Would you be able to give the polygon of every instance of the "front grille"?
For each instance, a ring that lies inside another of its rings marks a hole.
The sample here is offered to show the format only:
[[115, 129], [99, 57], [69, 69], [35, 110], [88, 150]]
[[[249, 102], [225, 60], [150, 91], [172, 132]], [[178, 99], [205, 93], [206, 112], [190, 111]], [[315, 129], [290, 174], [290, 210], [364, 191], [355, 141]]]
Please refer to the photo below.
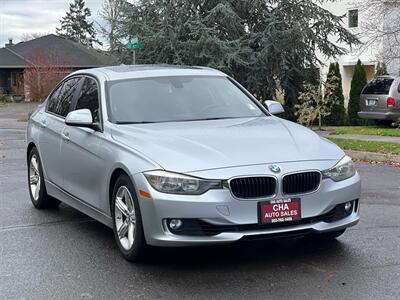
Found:
[[272, 177], [242, 177], [240, 178], [235, 178], [230, 181], [230, 188], [233, 195], [238, 198], [249, 199], [253, 198], [266, 197], [270, 197], [276, 194], [276, 179]]
[[308, 193], [314, 191], [319, 187], [321, 179], [321, 173], [316, 171], [312, 171], [310, 172], [305, 172], [292, 174], [284, 176], [282, 182], [282, 193], [287, 195], [290, 194], [299, 194]]

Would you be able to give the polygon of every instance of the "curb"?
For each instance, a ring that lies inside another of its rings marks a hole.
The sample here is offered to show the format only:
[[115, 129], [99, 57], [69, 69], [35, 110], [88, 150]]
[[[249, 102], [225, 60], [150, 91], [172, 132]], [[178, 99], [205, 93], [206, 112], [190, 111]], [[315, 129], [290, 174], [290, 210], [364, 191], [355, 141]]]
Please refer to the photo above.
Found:
[[358, 151], [352, 150], [344, 150], [347, 155], [356, 160], [380, 161], [383, 162], [393, 162], [400, 163], [400, 155], [385, 154], [381, 153], [369, 152]]

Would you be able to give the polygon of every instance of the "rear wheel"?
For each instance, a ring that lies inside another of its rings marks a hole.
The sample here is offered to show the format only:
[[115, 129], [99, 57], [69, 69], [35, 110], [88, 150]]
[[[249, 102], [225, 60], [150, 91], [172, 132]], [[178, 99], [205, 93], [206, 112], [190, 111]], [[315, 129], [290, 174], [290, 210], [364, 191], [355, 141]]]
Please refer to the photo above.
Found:
[[40, 157], [36, 147], [33, 147], [30, 152], [28, 158], [28, 180], [29, 192], [31, 201], [36, 208], [40, 209], [56, 207], [60, 204], [60, 201], [48, 195], [46, 190], [43, 173], [43, 169], [41, 163]]
[[119, 177], [116, 182], [114, 187], [111, 206], [112, 210], [113, 224], [114, 235], [118, 246], [124, 258], [130, 261], [139, 261], [144, 258], [148, 247], [145, 240], [139, 204], [136, 195], [133, 185], [129, 177], [124, 174]]

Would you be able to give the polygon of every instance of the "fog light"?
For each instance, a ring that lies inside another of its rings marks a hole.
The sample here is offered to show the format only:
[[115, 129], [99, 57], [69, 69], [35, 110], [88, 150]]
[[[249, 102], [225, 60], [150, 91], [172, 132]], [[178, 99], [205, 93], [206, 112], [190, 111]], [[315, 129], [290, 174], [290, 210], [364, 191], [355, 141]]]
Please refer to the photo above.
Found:
[[172, 219], [171, 221], [170, 219], [169, 225], [170, 229], [176, 230], [180, 228], [182, 226], [183, 222], [179, 219]]
[[347, 212], [350, 211], [351, 207], [352, 209], [352, 202], [348, 202], [344, 204], [346, 205], [344, 207]]

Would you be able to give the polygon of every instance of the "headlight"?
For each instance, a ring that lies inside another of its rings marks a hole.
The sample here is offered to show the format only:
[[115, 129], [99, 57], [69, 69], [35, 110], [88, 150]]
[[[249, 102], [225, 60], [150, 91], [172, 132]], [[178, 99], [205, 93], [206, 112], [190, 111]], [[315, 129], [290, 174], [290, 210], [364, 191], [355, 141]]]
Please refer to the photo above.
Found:
[[218, 189], [222, 188], [222, 181], [218, 180], [207, 180], [203, 179], [175, 173], [164, 171], [158, 170], [154, 171], [144, 172], [144, 175], [152, 187], [156, 190], [163, 193], [178, 194], [194, 195], [198, 195], [202, 194], [211, 189]]
[[349, 156], [346, 156], [338, 162], [334, 167], [328, 170], [323, 171], [322, 173], [325, 178], [330, 178], [336, 182], [344, 180], [349, 178], [355, 175], [356, 172], [354, 164], [352, 160]]

